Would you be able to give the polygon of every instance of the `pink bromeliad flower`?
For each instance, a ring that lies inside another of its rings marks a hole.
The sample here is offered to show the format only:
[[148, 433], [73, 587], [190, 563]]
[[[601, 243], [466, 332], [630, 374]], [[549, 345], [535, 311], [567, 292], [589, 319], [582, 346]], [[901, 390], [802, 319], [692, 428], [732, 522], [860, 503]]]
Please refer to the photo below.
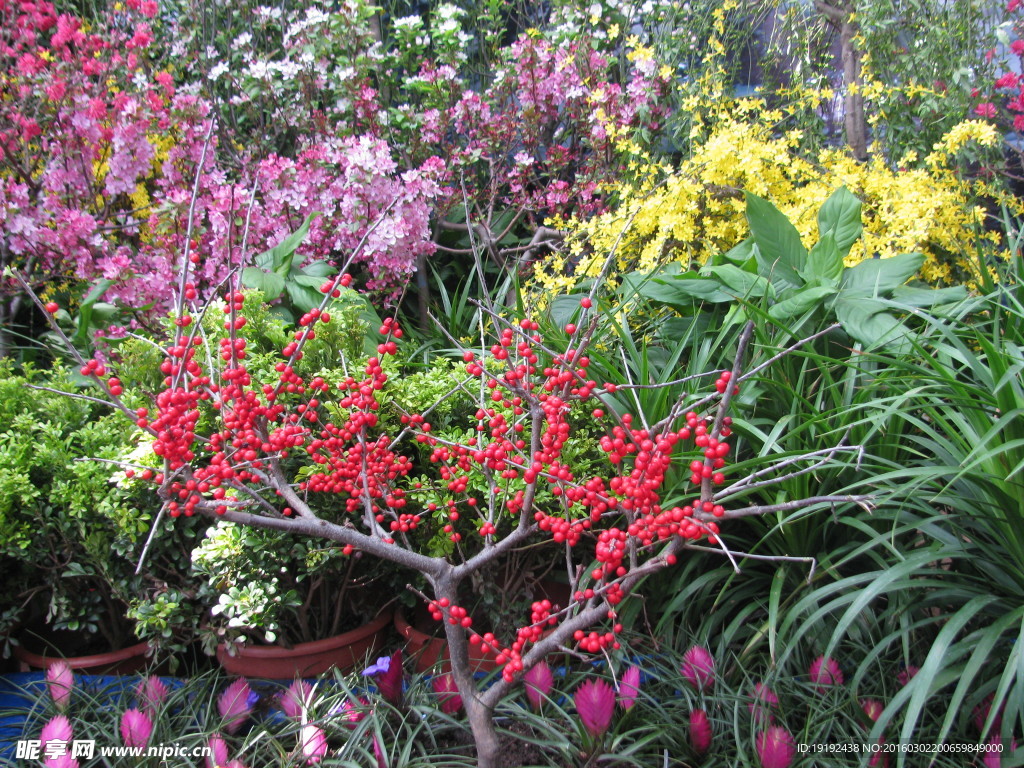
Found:
[[46, 671], [45, 677], [49, 693], [58, 710], [64, 711], [70, 702], [74, 683], [74, 673], [66, 661], [60, 660], [49, 666]]
[[432, 687], [439, 700], [442, 712], [449, 714], [455, 714], [461, 710], [463, 703], [453, 676], [449, 673], [435, 676], [432, 680]]
[[324, 732], [318, 727], [311, 724], [307, 724], [302, 727], [300, 735], [301, 743], [301, 751], [306, 760], [306, 763], [311, 765], [319, 762], [327, 754], [327, 741]]
[[148, 744], [153, 728], [152, 722], [146, 712], [132, 708], [124, 712], [121, 719], [120, 730], [125, 745], [134, 748], [145, 748]]
[[796, 748], [793, 738], [787, 730], [779, 726], [771, 726], [757, 736], [755, 743], [756, 750], [762, 768], [789, 768], [795, 758]]
[[44, 750], [43, 764], [48, 768], [79, 768], [79, 762], [72, 758], [67, 749], [47, 750], [47, 746], [51, 741], [67, 746], [72, 740], [73, 736], [71, 724], [65, 715], [57, 715], [45, 724], [40, 735], [40, 741]]
[[830, 687], [843, 685], [844, 678], [837, 662], [833, 659], [820, 656], [810, 665], [809, 676], [812, 683], [816, 684], [816, 690], [820, 693], [825, 693]]
[[603, 735], [610, 725], [613, 716], [615, 703], [615, 691], [606, 681], [591, 678], [587, 680], [578, 687], [574, 695], [574, 700], [579, 717], [585, 728], [592, 736], [597, 737]]
[[279, 695], [278, 702], [284, 714], [289, 718], [295, 721], [301, 721], [303, 712], [309, 701], [313, 690], [311, 685], [303, 680], [299, 679], [294, 681], [288, 688]]
[[249, 717], [258, 697], [251, 689], [244, 677], [236, 680], [225, 689], [220, 696], [217, 703], [218, 710], [224, 720], [224, 727], [230, 733], [236, 733]]
[[169, 695], [168, 686], [157, 676], [148, 676], [141, 680], [136, 688], [136, 694], [141, 710], [152, 718]]
[[710, 747], [712, 739], [712, 728], [706, 712], [702, 708], [691, 712], [689, 718], [689, 738], [691, 746], [697, 754], [702, 754], [707, 751]]
[[715, 666], [714, 659], [711, 654], [706, 648], [699, 646], [694, 646], [684, 653], [681, 671], [684, 678], [699, 691], [707, 691], [712, 687], [714, 682]]
[[528, 700], [533, 708], [539, 710], [544, 700], [549, 694], [553, 687], [554, 680], [552, 671], [545, 661], [541, 661], [530, 669], [524, 676], [525, 689]]
[[772, 725], [772, 720], [771, 707], [779, 705], [779, 700], [776, 694], [763, 683], [757, 683], [752, 694], [753, 700], [748, 705], [748, 709], [755, 724], [760, 725]]
[[637, 666], [632, 666], [623, 673], [620, 681], [618, 693], [618, 702], [622, 709], [627, 711], [633, 707], [639, 694], [640, 686], [640, 670]]

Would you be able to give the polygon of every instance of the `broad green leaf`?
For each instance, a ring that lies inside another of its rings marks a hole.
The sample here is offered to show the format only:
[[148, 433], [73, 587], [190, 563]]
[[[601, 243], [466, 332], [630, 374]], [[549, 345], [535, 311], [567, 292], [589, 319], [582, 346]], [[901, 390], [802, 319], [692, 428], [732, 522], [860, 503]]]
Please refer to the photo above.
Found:
[[753, 239], [757, 246], [757, 258], [762, 273], [773, 281], [778, 278], [798, 287], [803, 282], [797, 272], [797, 268], [806, 261], [807, 252], [802, 244], [799, 233], [790, 221], [771, 202], [750, 193], [745, 193], [746, 203], [746, 213]]
[[113, 279], [101, 279], [93, 286], [83, 299], [79, 309], [78, 328], [72, 341], [77, 347], [87, 342], [92, 322], [92, 316], [95, 305], [105, 292], [113, 283]]
[[302, 267], [302, 272], [311, 276], [323, 278], [337, 274], [337, 269], [326, 261], [318, 260], [309, 263]]
[[724, 265], [706, 267], [702, 272], [717, 278], [726, 287], [733, 290], [738, 297], [749, 298], [762, 297], [767, 293], [771, 294], [771, 284], [762, 276], [748, 272], [732, 264], [722, 264]]
[[303, 312], [307, 312], [314, 308], [319, 306], [323, 296], [318, 289], [302, 285], [295, 281], [289, 281], [285, 283], [285, 289], [291, 301], [295, 308]]
[[320, 214], [316, 212], [309, 215], [298, 229], [276, 246], [258, 255], [255, 260], [256, 265], [272, 270], [282, 277], [286, 277], [291, 272], [293, 259], [295, 251], [305, 238], [312, 222]]
[[864, 260], [843, 273], [842, 286], [845, 290], [853, 291], [862, 296], [876, 296], [888, 294], [911, 279], [919, 270], [925, 259], [924, 255], [919, 253], [901, 254], [883, 259], [874, 258]]
[[639, 294], [649, 299], [674, 306], [689, 306], [694, 298], [711, 302], [727, 302], [735, 300], [734, 292], [726, 292], [720, 282], [711, 278], [701, 277], [694, 272], [667, 278], [659, 278], [651, 281], [640, 288]]
[[242, 272], [242, 282], [248, 287], [260, 290], [263, 294], [265, 300], [270, 301], [278, 298], [285, 289], [285, 279], [274, 272], [268, 272], [258, 267], [246, 267]]
[[812, 248], [808, 254], [806, 265], [799, 272], [807, 283], [828, 284], [835, 285], [842, 274], [844, 267], [843, 258], [832, 233], [826, 233]]
[[892, 300], [913, 307], [930, 307], [939, 304], [952, 304], [965, 300], [968, 296], [967, 289], [963, 286], [955, 286], [937, 289], [923, 288], [902, 285], [893, 290]]
[[868, 348], [876, 347], [902, 338], [910, 334], [910, 330], [899, 320], [884, 310], [884, 305], [870, 298], [862, 297], [853, 297], [842, 295], [835, 301], [835, 310], [837, 318], [847, 333]]
[[750, 236], [722, 255], [724, 259], [729, 261], [738, 265], [742, 265], [750, 261], [755, 255], [754, 240]]
[[792, 296], [770, 307], [769, 314], [774, 320], [786, 320], [799, 316], [821, 304], [823, 299], [836, 293], [836, 289], [828, 286], [815, 286], [806, 288], [797, 292]]
[[845, 186], [840, 188], [823, 204], [818, 214], [819, 235], [822, 240], [828, 235], [832, 236], [841, 259], [847, 256], [852, 246], [859, 238], [862, 232], [861, 211], [861, 203]]

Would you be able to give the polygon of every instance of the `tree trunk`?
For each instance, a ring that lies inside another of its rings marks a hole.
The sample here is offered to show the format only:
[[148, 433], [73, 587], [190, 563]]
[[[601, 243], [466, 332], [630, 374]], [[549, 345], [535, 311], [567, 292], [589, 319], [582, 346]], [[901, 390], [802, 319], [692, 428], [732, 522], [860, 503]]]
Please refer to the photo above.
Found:
[[844, 125], [848, 144], [853, 155], [859, 160], [865, 160], [867, 156], [867, 130], [864, 112], [862, 75], [861, 70], [861, 52], [856, 48], [855, 39], [857, 32], [856, 22], [851, 20], [852, 14], [848, 14], [841, 25], [840, 32], [841, 55], [846, 92], [844, 99]]

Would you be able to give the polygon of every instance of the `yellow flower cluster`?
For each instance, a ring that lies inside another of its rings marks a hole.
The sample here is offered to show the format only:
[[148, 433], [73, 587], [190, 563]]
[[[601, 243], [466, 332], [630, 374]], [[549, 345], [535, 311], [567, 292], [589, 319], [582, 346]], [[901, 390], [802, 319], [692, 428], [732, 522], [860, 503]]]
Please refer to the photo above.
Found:
[[[563, 263], [538, 263], [535, 276], [548, 292], [562, 292], [582, 279], [599, 275], [610, 253], [614, 253], [613, 273], [633, 270], [648, 271], [672, 261], [689, 268], [702, 266], [708, 259], [735, 246], [748, 235], [743, 190], [767, 198], [794, 223], [808, 248], [817, 240], [817, 211], [836, 189], [844, 185], [863, 202], [864, 234], [848, 256], [847, 267], [872, 257], [884, 258], [907, 252], [922, 252], [927, 256], [920, 277], [932, 284], [975, 283], [975, 251], [984, 239], [998, 244], [998, 234], [983, 232], [984, 211], [973, 204], [969, 188], [947, 166], [895, 171], [878, 157], [861, 164], [841, 150], [829, 149], [809, 158], [799, 156], [800, 133], [796, 130], [780, 136], [771, 133], [772, 120], [758, 119], [757, 108], [746, 105], [734, 113], [734, 119], [717, 123], [706, 141], [693, 144], [690, 157], [669, 174], [639, 187], [617, 189], [619, 204], [614, 211], [592, 219], [557, 222], [568, 234], [569, 251]], [[972, 123], [956, 126], [943, 141], [943, 147], [951, 151], [968, 140], [989, 141], [984, 129]]]

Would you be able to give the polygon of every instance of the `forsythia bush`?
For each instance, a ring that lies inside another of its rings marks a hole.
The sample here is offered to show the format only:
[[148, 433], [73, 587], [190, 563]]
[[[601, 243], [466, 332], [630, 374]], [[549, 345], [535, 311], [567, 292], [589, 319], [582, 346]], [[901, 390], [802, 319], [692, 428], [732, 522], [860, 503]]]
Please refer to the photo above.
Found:
[[564, 289], [582, 278], [599, 274], [609, 252], [616, 251], [618, 270], [650, 271], [667, 262], [680, 262], [686, 267], [700, 267], [712, 256], [734, 247], [748, 235], [743, 190], [768, 199], [794, 223], [808, 247], [818, 238], [816, 213], [830, 195], [844, 185], [864, 203], [864, 234], [846, 259], [847, 267], [873, 257], [886, 258], [900, 253], [921, 252], [927, 256], [920, 277], [932, 284], [976, 281], [977, 273], [973, 252], [984, 240], [998, 245], [998, 234], [983, 231], [985, 211], [973, 203], [970, 186], [956, 176], [948, 161], [969, 141], [991, 147], [999, 138], [993, 129], [976, 121], [961, 123], [949, 132], [925, 160], [926, 169], [891, 169], [880, 156], [860, 164], [841, 149], [825, 149], [813, 157], [802, 157], [797, 150], [802, 135], [796, 130], [777, 137], [771, 132], [772, 114], [750, 101], [741, 104], [741, 115], [716, 124], [704, 141], [694, 145], [692, 154], [675, 169], [657, 168], [647, 175], [650, 180], [636, 188], [622, 186], [617, 191], [621, 203], [614, 210], [587, 220], [572, 218], [558, 224], [571, 235], [565, 262], [549, 261], [536, 265], [537, 278], [550, 290]]

